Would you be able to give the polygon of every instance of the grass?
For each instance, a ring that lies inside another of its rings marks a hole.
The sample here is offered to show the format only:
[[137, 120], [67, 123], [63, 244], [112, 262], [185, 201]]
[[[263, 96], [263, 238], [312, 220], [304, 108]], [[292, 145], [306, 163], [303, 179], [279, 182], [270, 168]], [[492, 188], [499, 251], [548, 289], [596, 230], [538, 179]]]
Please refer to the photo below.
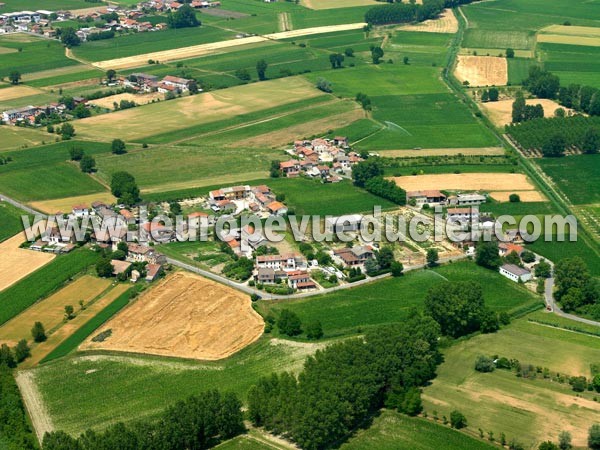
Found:
[[0, 227], [0, 242], [1, 242], [15, 235], [23, 229], [22, 224], [21, 217], [24, 213], [23, 211], [6, 202], [0, 202], [0, 223], [2, 223], [2, 227]]
[[48, 135], [38, 130], [27, 128], [2, 126], [0, 129], [0, 152], [33, 146], [41, 144], [44, 139], [48, 139]]
[[76, 332], [71, 335], [45, 357], [40, 361], [43, 363], [65, 356], [75, 349], [89, 336], [97, 329], [126, 306], [129, 302], [133, 288], [131, 288], [123, 293], [91, 319], [79, 328]]
[[43, 299], [59, 288], [67, 281], [90, 266], [96, 263], [99, 255], [87, 249], [78, 249], [69, 254], [59, 257], [0, 293], [0, 325], [5, 323], [39, 300]]
[[545, 68], [559, 76], [561, 80], [561, 84], [567, 85], [573, 83], [593, 86], [600, 89], [600, 82], [597, 75], [600, 70], [600, 47], [578, 45], [558, 44], [540, 43], [537, 48]]
[[340, 447], [341, 450], [363, 450], [376, 448], [380, 450], [427, 450], [431, 449], [442, 450], [489, 450], [498, 448], [445, 426], [421, 418], [409, 417], [390, 410], [385, 410], [375, 418], [368, 429], [358, 431], [354, 437]]
[[438, 376], [424, 392], [424, 408], [430, 415], [435, 410], [440, 418], [455, 409], [460, 410], [468, 419], [468, 430], [474, 432], [480, 427], [484, 432], [493, 431], [497, 440], [503, 431], [509, 441], [514, 437], [528, 448], [537, 447], [540, 441], [548, 439], [556, 441], [558, 433], [564, 429], [572, 430], [575, 447], [584, 445], [587, 430], [592, 423], [600, 408], [592, 399], [594, 393], [583, 393], [576, 397], [569, 385], [545, 380], [540, 376], [536, 379], [519, 378], [515, 374], [505, 370], [497, 370], [492, 373], [478, 373], [473, 368], [477, 355], [498, 355], [517, 359], [523, 364], [549, 368], [552, 373], [560, 372], [572, 375], [590, 376], [590, 364], [600, 360], [600, 350], [598, 338], [551, 328], [530, 322], [523, 318], [515, 321], [509, 326], [492, 335], [481, 335], [458, 343], [445, 351], [445, 361], [438, 370]]
[[325, 335], [329, 337], [341, 335], [360, 333], [366, 328], [383, 324], [399, 322], [407, 318], [413, 308], [421, 309], [426, 293], [430, 287], [445, 280], [456, 281], [476, 280], [482, 285], [486, 305], [495, 310], [510, 312], [539, 301], [530, 292], [496, 273], [480, 267], [470, 262], [460, 262], [439, 267], [433, 270], [423, 270], [411, 272], [400, 278], [392, 278], [351, 289], [320, 296], [297, 300], [273, 301], [261, 301], [259, 305], [261, 313], [266, 314], [271, 311], [275, 313], [284, 308], [296, 312], [304, 324], [316, 320], [321, 321]]
[[84, 0], [5, 0], [5, 5], [2, 9], [2, 12], [10, 12], [26, 10], [35, 11], [40, 9], [57, 10], [66, 10], [86, 8], [90, 7], [90, 4]]
[[578, 256], [584, 259], [591, 273], [596, 276], [600, 276], [600, 259], [596, 251], [588, 246], [581, 238], [574, 242], [565, 241], [561, 242], [556, 240], [556, 236], [552, 236], [552, 240], [547, 242], [542, 239], [527, 245], [529, 249], [547, 258], [555, 263], [561, 260]]
[[35, 376], [46, 406], [55, 426], [70, 433], [77, 434], [90, 427], [101, 429], [112, 423], [155, 416], [170, 404], [194, 394], [215, 388], [225, 391], [233, 391], [245, 400], [248, 389], [262, 376], [271, 372], [284, 370], [296, 372], [301, 368], [306, 356], [314, 351], [314, 349], [289, 346], [284, 343], [276, 346], [266, 338], [262, 339], [226, 360], [214, 362], [178, 361], [145, 356], [104, 356], [84, 358], [62, 358], [48, 363], [35, 370]]
[[600, 176], [600, 161], [596, 155], [579, 155], [562, 158], [544, 158], [537, 161], [537, 163], [542, 169], [554, 182], [569, 199], [575, 205], [580, 205], [600, 203], [600, 185], [597, 181]]
[[508, 80], [511, 85], [519, 85], [528, 77], [529, 71], [530, 66], [535, 65], [535, 61], [531, 59], [523, 58], [507, 58], [508, 68]]

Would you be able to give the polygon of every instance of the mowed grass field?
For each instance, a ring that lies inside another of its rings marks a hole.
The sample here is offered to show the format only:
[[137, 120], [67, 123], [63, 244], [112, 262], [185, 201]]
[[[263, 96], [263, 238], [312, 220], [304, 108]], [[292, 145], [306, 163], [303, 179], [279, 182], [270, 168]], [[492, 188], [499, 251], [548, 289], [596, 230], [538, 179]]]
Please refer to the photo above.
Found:
[[497, 273], [482, 268], [470, 262], [460, 262], [442, 266], [432, 270], [421, 270], [407, 273], [401, 278], [392, 278], [347, 290], [305, 299], [278, 301], [264, 301], [259, 303], [259, 310], [265, 315], [272, 311], [275, 315], [282, 309], [289, 309], [297, 313], [304, 324], [316, 320], [320, 320], [326, 337], [360, 333], [369, 327], [401, 321], [407, 318], [413, 308], [420, 310], [427, 292], [431, 286], [448, 281], [458, 281], [477, 280], [482, 286], [487, 306], [497, 311], [512, 312], [540, 301], [535, 296], [523, 287], [511, 282]]
[[[98, 140], [112, 140], [115, 136], [127, 141], [139, 140], [159, 132], [164, 133], [233, 117], [238, 115], [269, 108], [320, 95], [320, 91], [301, 78], [292, 77], [248, 85], [161, 102], [114, 113], [81, 120], [76, 123], [76, 130], [82, 136]], [[113, 136], [107, 136], [106, 129], [112, 130]]]
[[4, 201], [0, 201], [0, 223], [3, 225], [0, 228], [0, 242], [1, 242], [19, 233], [23, 229], [21, 219], [21, 215], [25, 214], [23, 211]]
[[570, 200], [575, 205], [583, 205], [600, 203], [600, 184], [598, 180], [600, 176], [600, 158], [596, 155], [579, 155], [556, 159], [550, 158], [543, 158], [536, 162]]
[[34, 370], [34, 376], [55, 427], [76, 435], [88, 428], [101, 429], [118, 421], [128, 421], [155, 416], [168, 406], [180, 399], [211, 389], [235, 392], [244, 400], [249, 389], [260, 377], [275, 371], [300, 371], [306, 357], [322, 345], [299, 346], [281, 341], [272, 341], [267, 338], [262, 338], [257, 342], [222, 362], [198, 362], [138, 356], [94, 355], [66, 358], [47, 363]]
[[492, 335], [481, 335], [454, 345], [445, 351], [445, 362], [438, 368], [438, 376], [424, 391], [424, 408], [430, 415], [435, 410], [440, 418], [444, 415], [448, 418], [451, 411], [457, 409], [467, 416], [469, 430], [473, 433], [480, 427], [486, 433], [492, 430], [497, 440], [503, 431], [509, 441], [514, 438], [529, 448], [536, 448], [540, 441], [549, 439], [556, 442], [560, 430], [569, 430], [573, 436], [573, 444], [577, 447], [585, 446], [588, 428], [595, 422], [600, 410], [600, 403], [593, 401], [594, 394], [589, 392], [576, 395], [567, 383], [563, 384], [543, 379], [539, 374], [537, 379], [518, 378], [515, 374], [505, 370], [497, 370], [492, 373], [479, 373], [474, 370], [474, 363], [478, 355], [497, 355], [517, 359], [524, 365], [547, 367], [553, 373], [559, 372], [564, 374], [590, 377], [590, 365], [600, 361], [600, 351], [599, 338], [548, 327], [530, 322], [523, 318], [517, 320], [509, 326]]
[[50, 136], [44, 132], [38, 130], [18, 127], [10, 127], [4, 126], [0, 128], [0, 152], [5, 151], [14, 150], [26, 147], [29, 147], [41, 144], [45, 140], [51, 140]]
[[[384, 150], [420, 148], [481, 147], [497, 145], [496, 139], [448, 89], [440, 79], [440, 69], [429, 67], [396, 64], [381, 64], [377, 66], [370, 66], [331, 72], [323, 75], [333, 84], [333, 94], [353, 99], [359, 91], [371, 97], [373, 109], [372, 117], [380, 126], [379, 131], [366, 130], [369, 134], [362, 136], [352, 136], [358, 140], [354, 147], [363, 150]], [[309, 74], [308, 78], [314, 81], [322, 74]], [[370, 83], [363, 83], [366, 78]]]
[[598, 46], [581, 45], [577, 45], [577, 37], [569, 37], [573, 40], [571, 44], [543, 43], [538, 44], [537, 49], [545, 68], [549, 70], [560, 77], [561, 85], [566, 85], [573, 83], [592, 86], [600, 89], [600, 78], [598, 74], [600, 71], [600, 38], [597, 38], [599, 42]]

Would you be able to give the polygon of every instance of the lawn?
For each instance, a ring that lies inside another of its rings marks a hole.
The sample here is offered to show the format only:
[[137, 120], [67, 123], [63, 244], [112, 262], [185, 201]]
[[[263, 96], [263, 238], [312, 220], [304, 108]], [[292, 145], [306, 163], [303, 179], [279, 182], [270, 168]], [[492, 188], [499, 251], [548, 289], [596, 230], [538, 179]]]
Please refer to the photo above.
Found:
[[58, 289], [71, 278], [97, 262], [99, 255], [87, 249], [78, 249], [69, 254], [58, 257], [54, 260], [12, 286], [0, 292], [0, 324], [3, 324], [36, 302], [46, 297]]
[[0, 242], [1, 242], [15, 235], [23, 229], [21, 218], [21, 215], [25, 214], [23, 211], [6, 202], [0, 202], [0, 222], [2, 225], [0, 228]]
[[582, 205], [600, 203], [600, 183], [597, 182], [600, 177], [600, 157], [597, 155], [580, 155], [561, 158], [543, 158], [536, 161], [542, 169], [553, 181], [569, 199], [575, 205]]
[[505, 370], [497, 370], [492, 373], [478, 373], [473, 368], [477, 355], [497, 355], [517, 359], [523, 364], [549, 368], [552, 373], [560, 372], [565, 374], [590, 376], [590, 364], [600, 361], [600, 348], [598, 338], [552, 328], [530, 322], [523, 318], [492, 335], [481, 335], [458, 343], [444, 351], [445, 361], [438, 370], [438, 376], [424, 392], [425, 409], [431, 417], [435, 409], [440, 419], [444, 414], [447, 418], [452, 410], [457, 409], [467, 417], [469, 430], [474, 433], [480, 427], [486, 435], [491, 430], [498, 440], [502, 431], [509, 441], [514, 437], [528, 448], [536, 448], [540, 441], [548, 439], [556, 441], [559, 431], [566, 429], [572, 432], [575, 446], [583, 446], [588, 429], [600, 411], [600, 404], [591, 400], [594, 394], [589, 392], [576, 395], [568, 385], [543, 379], [539, 374], [537, 379], [518, 378], [515, 374]]
[[89, 427], [101, 429], [114, 422], [136, 420], [155, 416], [165, 408], [180, 399], [211, 389], [234, 392], [244, 399], [248, 390], [260, 377], [275, 371], [287, 370], [296, 372], [301, 368], [307, 355], [317, 348], [305, 348], [272, 342], [265, 337], [256, 343], [244, 349], [230, 358], [219, 362], [197, 362], [141, 356], [100, 356], [96, 358], [65, 358], [47, 363], [34, 371], [37, 383], [56, 428], [76, 435]]
[[407, 318], [413, 308], [421, 309], [426, 293], [430, 287], [445, 280], [460, 281], [476, 280], [481, 283], [486, 303], [493, 310], [510, 312], [538, 302], [534, 295], [522, 287], [489, 270], [480, 267], [470, 262], [460, 262], [439, 267], [434, 270], [422, 270], [411, 272], [400, 278], [391, 278], [355, 288], [300, 300], [262, 301], [259, 304], [261, 312], [266, 315], [270, 311], [276, 312], [285, 308], [296, 312], [304, 324], [316, 320], [320, 320], [326, 337], [360, 333], [366, 328], [387, 323], [399, 322]]
[[409, 417], [390, 410], [385, 410], [375, 418], [369, 428], [359, 431], [346, 443], [341, 446], [339, 450], [365, 450], [369, 449], [388, 450], [491, 450], [497, 447], [473, 438], [451, 428], [420, 418]]

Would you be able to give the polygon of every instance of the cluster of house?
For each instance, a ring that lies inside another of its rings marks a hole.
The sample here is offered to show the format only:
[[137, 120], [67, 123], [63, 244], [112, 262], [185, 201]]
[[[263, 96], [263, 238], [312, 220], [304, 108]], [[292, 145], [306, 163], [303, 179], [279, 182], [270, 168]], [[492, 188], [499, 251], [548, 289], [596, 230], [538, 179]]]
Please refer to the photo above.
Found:
[[[148, 0], [150, 1], [145, 1], [138, 4], [138, 9], [150, 9], [162, 12], [175, 11], [182, 7], [186, 2], [173, 0]], [[218, 1], [192, 0], [189, 4], [191, 7], [197, 9], [213, 7], [218, 7], [222, 4]]]
[[0, 34], [3, 34], [15, 32], [28, 31], [41, 34], [45, 34], [48, 37], [54, 37], [56, 32], [48, 30], [44, 31], [44, 28], [48, 28], [52, 24], [51, 16], [56, 13], [56, 21], [63, 21], [71, 18], [71, 13], [67, 11], [59, 11], [55, 12], [47, 10], [25, 11], [12, 12], [0, 14]]
[[286, 283], [289, 288], [297, 290], [305, 290], [318, 288], [316, 284], [311, 278], [311, 276], [307, 269], [307, 261], [301, 255], [295, 254], [285, 254], [283, 255], [267, 255], [257, 256], [255, 262], [254, 280], [258, 283], [267, 284]]
[[248, 185], [241, 185], [218, 189], [209, 192], [208, 199], [208, 206], [215, 212], [221, 213], [238, 214], [245, 211], [267, 215], [283, 216], [288, 213], [288, 208], [282, 203], [276, 200], [276, 196], [267, 185], [261, 185], [252, 187]]
[[337, 182], [341, 181], [340, 175], [350, 176], [352, 168], [352, 166], [364, 160], [355, 152], [349, 150], [347, 137], [336, 137], [332, 139], [319, 138], [311, 140], [299, 140], [294, 143], [294, 148], [287, 151], [294, 158], [280, 163], [280, 170], [285, 177], [297, 177], [302, 173], [310, 177], [317, 178], [321, 178], [325, 182]]
[[163, 273], [166, 262], [166, 257], [151, 247], [145, 245], [129, 243], [128, 248], [127, 255], [125, 260], [110, 260], [113, 267], [113, 275], [118, 276], [124, 273], [128, 273], [132, 282], [136, 282], [141, 279], [140, 271], [134, 270], [129, 271], [133, 263], [146, 263], [145, 267], [146, 273], [144, 278], [146, 282], [151, 282], [158, 278]]
[[[64, 119], [68, 108], [62, 103], [55, 102], [42, 106], [32, 106], [32, 105], [6, 110], [1, 113], [1, 119], [4, 124], [11, 125], [16, 125], [23, 124], [34, 125], [36, 118], [40, 115], [44, 114], [48, 116], [55, 114]], [[80, 104], [87, 106], [88, 103], [86, 99], [82, 97], [73, 97], [73, 102], [74, 106], [78, 106]]]
[[[503, 264], [499, 269], [499, 273], [509, 279], [515, 282], [526, 282], [532, 280], [532, 274], [531, 269], [514, 264], [507, 263], [509, 264]], [[514, 252], [520, 257], [525, 249], [520, 245], [508, 242], [510, 243], [499, 243], [499, 252], [501, 256], [506, 256]]]
[[134, 73], [126, 77], [119, 77], [117, 80], [117, 84], [124, 86], [138, 92], [153, 92], [166, 93], [171, 92], [177, 94], [188, 92], [192, 84], [196, 84], [194, 80], [167, 75], [161, 80], [156, 76], [143, 73]]

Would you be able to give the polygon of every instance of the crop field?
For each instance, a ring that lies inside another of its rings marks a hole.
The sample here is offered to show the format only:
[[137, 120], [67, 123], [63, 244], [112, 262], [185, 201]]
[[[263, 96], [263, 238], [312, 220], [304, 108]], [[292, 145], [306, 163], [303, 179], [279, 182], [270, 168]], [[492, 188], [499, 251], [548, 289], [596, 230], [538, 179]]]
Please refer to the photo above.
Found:
[[392, 278], [347, 290], [305, 299], [276, 301], [263, 301], [259, 303], [260, 312], [266, 314], [270, 311], [277, 312], [282, 309], [289, 309], [295, 312], [305, 324], [318, 319], [322, 324], [325, 337], [361, 333], [367, 328], [378, 325], [399, 322], [405, 319], [413, 308], [421, 309], [426, 293], [431, 286], [446, 281], [458, 281], [477, 280], [482, 286], [486, 305], [495, 310], [510, 312], [538, 301], [533, 294], [523, 287], [511, 282], [500, 275], [469, 262], [461, 262], [447, 265], [431, 270], [422, 270], [408, 273], [401, 278]]
[[18, 34], [18, 35], [0, 36], [0, 47], [17, 49], [17, 52], [7, 53], [0, 54], [0, 77], [7, 77], [11, 71], [17, 66], [22, 74], [79, 64], [79, 63], [66, 57], [64, 48], [60, 42], [36, 37], [31, 35]]
[[23, 76], [22, 82], [29, 86], [40, 88], [48, 87], [66, 83], [80, 82], [92, 79], [98, 79], [104, 76], [104, 72], [97, 70], [90, 70], [89, 66], [78, 65], [38, 72]]
[[[21, 232], [12, 237], [0, 243], [0, 292], [18, 282], [25, 277], [48, 263], [54, 259], [54, 255], [22, 249], [19, 246], [26, 240]], [[14, 222], [10, 221], [9, 226], [14, 229]]]
[[507, 84], [508, 80], [508, 68], [507, 59], [493, 56], [477, 56], [459, 55], [455, 74], [460, 81], [467, 82], [472, 86], [503, 86]]
[[523, 191], [515, 190], [513, 191], [509, 191], [493, 192], [489, 195], [495, 200], [501, 202], [509, 202], [510, 197], [512, 194], [516, 194], [520, 197], [520, 202], [530, 203], [528, 202], [543, 202], [547, 200], [540, 191], [531, 190]]
[[[95, 264], [98, 258], [98, 254], [86, 249], [81, 249], [56, 258], [52, 262], [37, 270], [10, 287], [0, 291], [0, 304], [2, 308], [0, 312], [0, 325], [16, 316], [39, 300], [46, 297], [59, 288], [69, 279], [91, 265]], [[29, 250], [28, 256], [30, 265], [32, 265], [32, 260], [38, 253]], [[41, 256], [52, 257], [51, 255], [44, 255], [40, 253]], [[8, 241], [1, 245], [6, 245]], [[6, 273], [6, 268], [2, 273]]]
[[535, 37], [533, 32], [519, 31], [510, 31], [508, 32], [474, 28], [476, 29], [467, 29], [463, 43], [464, 47], [476, 49], [495, 49], [504, 50], [508, 48], [523, 50], [527, 50], [532, 48], [535, 42]]
[[449, 46], [452, 35], [447, 33], [431, 33], [421, 32], [417, 30], [413, 31], [403, 28], [399, 28], [386, 43], [385, 47], [386, 55], [399, 63], [404, 57], [408, 57], [410, 65], [425, 66], [430, 67], [434, 64], [437, 66], [443, 66]]
[[594, 46], [562, 44], [540, 43], [537, 48], [545, 68], [559, 76], [562, 84], [566, 85], [573, 83], [589, 85], [600, 89], [600, 83], [598, 73], [600, 70], [600, 47]]
[[14, 236], [18, 233], [23, 230], [21, 216], [24, 212], [10, 204], [1, 200], [0, 205], [0, 221], [3, 225], [0, 229], [0, 243], [10, 237]]
[[[447, 89], [440, 79], [439, 68], [395, 64], [391, 65], [369, 66], [338, 71], [328, 72], [325, 76], [333, 85], [333, 94], [353, 99], [359, 91], [371, 97], [373, 108], [373, 117], [380, 125], [380, 130], [365, 137], [354, 147], [363, 150], [386, 150], [420, 148], [477, 147], [493, 146], [497, 143], [494, 137]], [[308, 76], [313, 81], [322, 74], [312, 74]], [[361, 79], [370, 79], [370, 84], [360, 83]]]
[[85, 2], [85, 0], [6, 0], [2, 12], [9, 12], [27, 10], [35, 11], [41, 9], [57, 10], [64, 9], [64, 10], [89, 7], [89, 3]]
[[512, 85], [520, 85], [528, 76], [530, 67], [537, 63], [532, 59], [520, 57], [515, 57], [507, 60], [508, 64], [508, 82]]
[[310, 9], [319, 10], [328, 9], [343, 8], [361, 6], [371, 6], [379, 4], [374, 0], [301, 0], [300, 3], [303, 6]]
[[[224, 361], [206, 362], [167, 360], [148, 356], [90, 355], [52, 361], [31, 372], [41, 393], [45, 405], [55, 427], [74, 434], [82, 432], [87, 428], [102, 429], [112, 423], [155, 416], [167, 406], [190, 395], [211, 389], [216, 389], [235, 392], [244, 400], [248, 390], [260, 377], [273, 372], [287, 371], [296, 372], [302, 368], [305, 358], [325, 344], [306, 344], [263, 338]], [[65, 397], [65, 388], [72, 394]]]
[[28, 86], [22, 85], [18, 85], [20, 86], [16, 86], [0, 89], [0, 102], [26, 96], [34, 95], [40, 93], [41, 91]]
[[458, 30], [458, 22], [454, 14], [451, 9], [445, 9], [438, 18], [415, 24], [403, 25], [398, 28], [398, 30], [405, 31], [414, 31], [434, 33], [456, 33]]
[[498, 369], [492, 373], [478, 373], [473, 368], [477, 355], [497, 355], [517, 359], [524, 365], [547, 367], [551, 372], [590, 377], [590, 363], [600, 360], [600, 349], [597, 338], [528, 322], [523, 318], [492, 335], [481, 335], [454, 345], [445, 351], [445, 361], [438, 370], [438, 376], [424, 392], [424, 409], [430, 413], [435, 409], [439, 417], [446, 416], [454, 409], [458, 409], [467, 417], [469, 429], [474, 430], [481, 428], [484, 432], [493, 431], [497, 439], [503, 431], [509, 442], [513, 437], [527, 446], [536, 447], [540, 441], [549, 439], [555, 441], [561, 429], [572, 432], [574, 446], [584, 446], [587, 431], [600, 411], [600, 404], [592, 400], [593, 393], [575, 394], [567, 383], [562, 384], [544, 379], [538, 374], [536, 379], [519, 378], [514, 373]]
[[261, 316], [252, 309], [249, 296], [213, 281], [185, 272], [180, 272], [170, 276], [145, 293], [133, 303], [95, 332], [96, 336], [109, 330], [113, 333], [102, 342], [95, 342], [93, 337], [89, 338], [80, 346], [80, 350], [104, 350], [216, 361], [225, 358], [237, 352], [257, 340], [263, 334], [264, 324]]
[[111, 284], [109, 280], [86, 275], [79, 278], [45, 299], [35, 304], [16, 317], [0, 327], [0, 342], [14, 346], [21, 339], [31, 339], [31, 328], [36, 321], [42, 322], [46, 330], [51, 330], [61, 324], [64, 318], [64, 306], [70, 305], [79, 310], [79, 301], [83, 300], [85, 305], [105, 291]]
[[501, 191], [534, 191], [535, 187], [525, 175], [520, 174], [464, 173], [459, 174], [429, 175], [410, 176], [394, 178], [394, 180], [399, 186], [408, 191], [432, 189], [463, 190], [472, 191], [478, 190], [492, 192]]
[[[76, 130], [80, 135], [99, 140], [110, 140], [117, 136], [127, 141], [143, 139], [159, 130], [167, 132], [188, 128], [193, 125], [199, 125], [226, 119], [239, 115], [262, 110], [320, 95], [320, 91], [302, 79], [292, 77], [254, 84], [236, 87], [215, 92], [205, 93], [130, 109], [113, 113], [89, 118], [78, 121]], [[114, 136], [107, 136], [105, 129], [111, 129]]]
[[35, 209], [48, 214], [53, 214], [59, 212], [70, 212], [73, 206], [84, 204], [90, 206], [92, 202], [99, 201], [104, 202], [107, 204], [112, 204], [116, 202], [116, 199], [109, 191], [105, 192], [79, 196], [62, 198], [58, 199], [29, 202], [29, 206]]
[[437, 424], [430, 420], [409, 417], [390, 410], [385, 410], [373, 420], [372, 424], [368, 429], [359, 431], [346, 443], [341, 446], [340, 450], [363, 450], [375, 448], [382, 450], [491, 450], [497, 448], [490, 444], [466, 435], [441, 424]]
[[381, 156], [386, 157], [408, 157], [406, 158], [425, 156], [450, 156], [463, 155], [467, 156], [482, 155], [487, 156], [494, 155], [499, 156], [504, 155], [505, 151], [502, 147], [480, 147], [478, 148], [443, 148], [431, 149], [409, 150], [396, 150], [382, 151]]
[[578, 205], [596, 204], [600, 203], [600, 185], [598, 182], [600, 175], [600, 167], [598, 155], [579, 155], [556, 159], [550, 158], [545, 158], [535, 161], [570, 200], [573, 204]]
[[[512, 123], [512, 105], [514, 100], [510, 99], [508, 100], [500, 100], [496, 102], [491, 102], [481, 103], [480, 106], [484, 112], [486, 112], [493, 123], [498, 127], [502, 128], [506, 125]], [[567, 112], [574, 112], [572, 109], [563, 107], [555, 101], [547, 99], [526, 99], [526, 105], [534, 105], [541, 104], [544, 110], [544, 117], [554, 117], [556, 109], [562, 108]]]

